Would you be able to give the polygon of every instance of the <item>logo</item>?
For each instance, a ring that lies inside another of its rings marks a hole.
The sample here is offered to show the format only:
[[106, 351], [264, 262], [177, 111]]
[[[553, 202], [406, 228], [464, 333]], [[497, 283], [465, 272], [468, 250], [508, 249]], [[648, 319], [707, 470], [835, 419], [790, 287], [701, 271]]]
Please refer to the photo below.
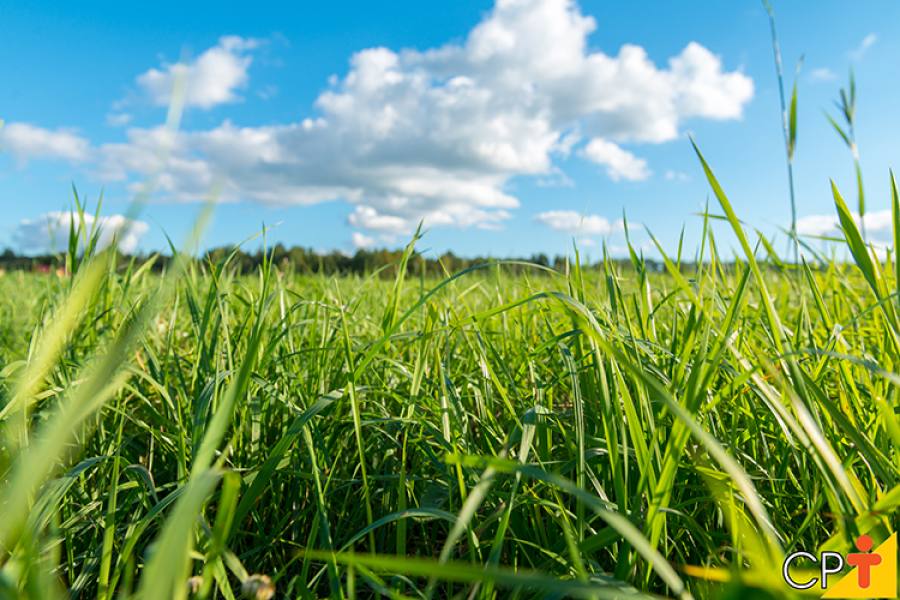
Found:
[[[898, 598], [897, 557], [898, 548], [897, 533], [895, 533], [873, 550], [873, 540], [867, 535], [862, 535], [855, 541], [856, 551], [848, 553], [846, 557], [837, 552], [829, 551], [822, 552], [818, 557], [806, 551], [795, 552], [786, 557], [783, 567], [782, 574], [785, 581], [791, 588], [798, 590], [809, 590], [817, 586], [825, 592], [820, 597], [826, 599], [847, 598], [891, 599]], [[801, 575], [794, 564], [800, 558], [819, 566], [815, 572], [806, 572]], [[831, 578], [842, 572], [845, 566], [853, 567], [848, 573], [837, 578]]]

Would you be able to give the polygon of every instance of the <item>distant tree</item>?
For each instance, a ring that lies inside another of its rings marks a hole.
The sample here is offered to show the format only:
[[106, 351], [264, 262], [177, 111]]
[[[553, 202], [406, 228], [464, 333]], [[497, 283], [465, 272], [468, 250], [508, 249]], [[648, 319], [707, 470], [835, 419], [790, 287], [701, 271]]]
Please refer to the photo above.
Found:
[[550, 262], [546, 254], [542, 253], [532, 255], [530, 260], [534, 263], [543, 266], [550, 266]]

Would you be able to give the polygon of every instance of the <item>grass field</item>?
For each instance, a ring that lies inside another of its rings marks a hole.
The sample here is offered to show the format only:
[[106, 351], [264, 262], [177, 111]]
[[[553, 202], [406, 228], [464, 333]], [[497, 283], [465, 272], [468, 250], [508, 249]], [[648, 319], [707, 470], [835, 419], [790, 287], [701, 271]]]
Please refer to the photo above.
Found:
[[123, 598], [356, 596], [435, 597], [782, 597], [781, 565], [785, 552], [826, 548], [847, 551], [860, 532], [881, 541], [897, 528], [900, 485], [898, 266], [867, 249], [843, 201], [836, 197], [851, 262], [783, 264], [741, 226], [710, 172], [712, 189], [741, 246], [721, 257], [708, 229], [696, 269], [682, 271], [672, 256], [666, 273], [647, 273], [637, 255], [630, 270], [607, 263], [597, 269], [557, 272], [535, 267], [532, 275], [510, 276], [499, 263], [430, 281], [408, 276], [404, 259], [391, 277], [333, 278], [292, 275], [267, 265], [255, 276], [235, 276], [228, 265], [175, 261], [162, 276], [141, 265], [117, 273], [108, 251], [69, 255], [71, 277], [9, 273], [0, 278], [0, 388], [3, 481], [0, 487], [0, 586], [5, 597]]

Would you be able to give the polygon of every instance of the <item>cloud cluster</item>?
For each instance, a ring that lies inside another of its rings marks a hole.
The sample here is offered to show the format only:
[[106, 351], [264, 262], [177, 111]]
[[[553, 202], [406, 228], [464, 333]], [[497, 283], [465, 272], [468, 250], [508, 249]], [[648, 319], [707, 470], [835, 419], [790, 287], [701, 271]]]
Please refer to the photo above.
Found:
[[[365, 49], [353, 55], [345, 75], [332, 77], [306, 118], [288, 123], [246, 128], [226, 120], [213, 129], [176, 132], [164, 129], [130, 128], [124, 141], [94, 147], [69, 130], [48, 131], [19, 122], [0, 131], [1, 147], [21, 160], [42, 157], [86, 160], [103, 181], [121, 181], [133, 186], [150, 177], [166, 200], [199, 201], [218, 189], [223, 200], [304, 205], [339, 199], [354, 206], [348, 218], [358, 246], [408, 233], [420, 220], [431, 226], [498, 228], [520, 204], [508, 185], [516, 177], [535, 176], [537, 182], [566, 178], [555, 161], [570, 154], [601, 166], [612, 180], [640, 181], [652, 175], [646, 160], [634, 154], [633, 145], [662, 143], [674, 139], [687, 119], [737, 119], [753, 94], [753, 81], [741, 72], [725, 70], [719, 57], [694, 41], [661, 66], [652, 61], [643, 48], [626, 43], [614, 55], [590, 48], [587, 40], [597, 27], [593, 18], [582, 13], [574, 0], [497, 0], [491, 12], [460, 41], [425, 50]], [[206, 110], [240, 100], [259, 41], [228, 35], [195, 59], [150, 69], [137, 77], [137, 85], [153, 104], [166, 105], [183, 80], [185, 105]], [[131, 116], [121, 111], [110, 116], [110, 124], [126, 125]]]
[[234, 36], [222, 36], [217, 45], [205, 51], [193, 61], [165, 65], [160, 69], [152, 68], [137, 77], [137, 83], [154, 103], [161, 106], [168, 105], [177, 86], [183, 86], [184, 100], [185, 106], [193, 106], [205, 109], [240, 100], [236, 90], [246, 87], [248, 80], [248, 70], [252, 60], [249, 52], [259, 46], [258, 41]]
[[[13, 241], [21, 250], [28, 253], [61, 252], [67, 250], [70, 231], [70, 226], [74, 223], [76, 230], [80, 219], [77, 213], [56, 211], [46, 213], [35, 219], [22, 220], [13, 234]], [[104, 248], [117, 241], [119, 250], [125, 253], [131, 253], [136, 249], [140, 240], [149, 228], [145, 222], [129, 220], [122, 215], [101, 216], [97, 220], [91, 214], [84, 214], [85, 228], [89, 231], [93, 228], [99, 230], [98, 247]]]
[[[158, 173], [159, 188], [173, 200], [201, 200], [215, 184], [227, 199], [303, 205], [340, 198], [355, 205], [348, 222], [357, 229], [379, 234], [408, 232], [421, 219], [429, 225], [497, 227], [519, 204], [506, 186], [513, 177], [554, 174], [554, 158], [580, 146], [578, 155], [602, 165], [612, 179], [639, 180], [651, 175], [647, 162], [622, 148], [621, 144], [660, 143], [676, 138], [681, 124], [688, 118], [735, 119], [753, 94], [753, 82], [742, 73], [725, 71], [719, 58], [697, 43], [690, 43], [664, 67], [657, 66], [640, 46], [624, 45], [615, 56], [588, 49], [588, 38], [597, 25], [570, 0], [498, 0], [492, 11], [461, 42], [421, 51], [372, 48], [355, 53], [345, 76], [335, 78], [317, 100], [311, 116], [298, 122], [262, 127], [241, 127], [226, 121], [216, 129], [169, 134], [160, 130], [131, 129], [126, 142], [100, 147], [101, 173], [110, 178], [129, 179]], [[168, 101], [173, 79], [182, 71], [188, 76], [187, 103], [204, 109], [236, 99], [236, 90], [244, 86], [253, 43], [230, 36], [189, 64], [149, 70], [138, 81], [158, 104]]]

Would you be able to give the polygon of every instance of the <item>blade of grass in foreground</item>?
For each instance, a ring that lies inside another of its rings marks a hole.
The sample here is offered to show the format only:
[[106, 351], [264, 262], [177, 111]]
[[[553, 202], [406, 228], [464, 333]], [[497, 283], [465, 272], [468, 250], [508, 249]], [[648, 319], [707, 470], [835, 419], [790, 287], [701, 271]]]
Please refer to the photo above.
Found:
[[180, 496], [171, 514], [167, 516], [162, 532], [150, 550], [151, 554], [141, 578], [141, 586], [137, 596], [141, 600], [180, 600], [187, 597], [188, 587], [186, 583], [190, 572], [188, 559], [197, 518], [209, 496], [213, 491], [221, 476], [213, 470], [208, 469], [195, 476], [185, 488], [185, 493]]
[[45, 327], [37, 331], [38, 343], [24, 370], [20, 375], [8, 403], [0, 411], [0, 421], [3, 425], [4, 446], [8, 448], [6, 458], [10, 460], [16, 449], [26, 443], [28, 411], [48, 373], [56, 364], [59, 356], [69, 337], [80, 321], [85, 309], [109, 273], [103, 257], [97, 257], [87, 268], [80, 271], [71, 291], [62, 303], [47, 320]]
[[780, 319], [774, 307], [763, 276], [755, 257], [755, 253], [750, 246], [745, 233], [736, 214], [733, 209], [731, 203], [692, 137], [691, 143], [700, 161], [707, 179], [727, 218], [744, 252], [754, 276], [766, 313], [769, 323], [769, 328], [778, 352], [783, 353], [785, 349], [784, 334]]
[[[856, 264], [862, 272], [864, 277], [878, 300], [885, 300], [888, 296], [887, 286], [876, 262], [873, 261], [872, 256], [854, 220], [835, 183], [831, 180], [831, 188], [842, 229], [848, 246]], [[879, 305], [890, 326], [891, 337], [895, 351], [900, 351], [900, 323], [893, 302], [881, 302]]]
[[896, 179], [892, 170], [890, 173], [891, 199], [892, 227], [894, 246], [895, 285], [898, 298], [900, 298], [900, 255], [896, 254], [900, 251], [900, 194], [898, 194], [898, 189]]

